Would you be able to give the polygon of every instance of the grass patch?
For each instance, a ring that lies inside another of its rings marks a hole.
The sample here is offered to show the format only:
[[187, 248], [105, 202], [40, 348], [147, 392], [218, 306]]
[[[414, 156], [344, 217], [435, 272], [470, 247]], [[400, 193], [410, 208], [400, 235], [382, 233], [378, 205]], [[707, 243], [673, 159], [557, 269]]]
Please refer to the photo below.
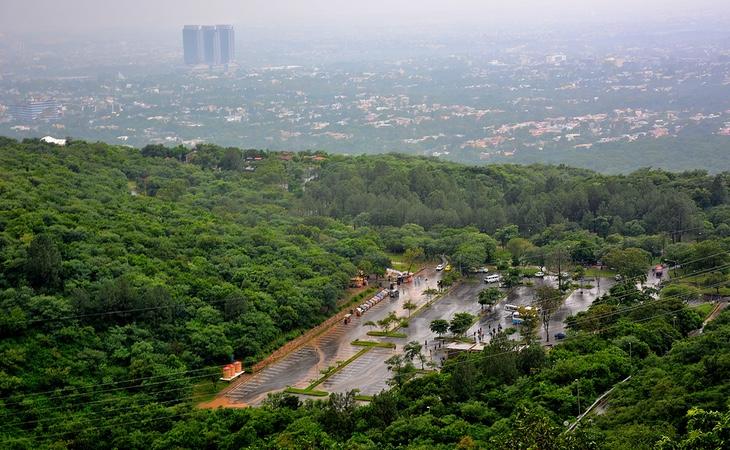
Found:
[[[713, 287], [714, 288], [707, 288], [701, 289], [701, 294], [716, 296], [717, 294], [717, 289]], [[730, 287], [720, 287], [719, 291], [719, 295], [725, 297], [730, 296]]]
[[537, 272], [541, 270], [539, 269], [541, 268], [528, 266], [529, 267], [520, 267], [520, 272], [522, 276], [527, 277], [534, 277]]
[[192, 388], [192, 397], [195, 398], [197, 403], [201, 403], [208, 402], [214, 399], [217, 395], [228, 383], [220, 382], [216, 381], [203, 381], [199, 383], [194, 384]]
[[714, 308], [715, 305], [711, 303], [704, 303], [699, 305], [694, 308], [702, 317], [703, 319], [708, 317], [711, 312]]
[[384, 348], [394, 348], [396, 347], [395, 343], [389, 342], [365, 341], [357, 339], [350, 344], [356, 346], [368, 347], [373, 348], [373, 347]]
[[601, 277], [610, 278], [615, 277], [616, 273], [615, 271], [604, 269], [591, 268], [585, 268], [585, 277]]
[[[392, 253], [390, 252], [385, 252], [386, 256], [390, 259], [391, 263], [391, 268], [399, 271], [404, 272], [408, 270], [408, 264], [404, 260], [403, 254]], [[425, 267], [432, 264], [434, 266], [439, 263], [432, 260], [417, 260], [412, 263], [411, 272], [415, 273], [420, 271]]]
[[391, 332], [377, 331], [369, 331], [366, 333], [368, 336], [381, 337], [401, 338], [405, 338], [408, 336], [404, 333], [398, 332], [389, 331]]
[[355, 400], [362, 401], [371, 402], [373, 398], [373, 396], [363, 395], [358, 394], [356, 395], [355, 396]]
[[329, 393], [324, 391], [315, 390], [307, 388], [304, 389], [291, 387], [287, 387], [284, 391], [285, 393], [311, 396], [320, 397], [325, 397], [329, 396]]

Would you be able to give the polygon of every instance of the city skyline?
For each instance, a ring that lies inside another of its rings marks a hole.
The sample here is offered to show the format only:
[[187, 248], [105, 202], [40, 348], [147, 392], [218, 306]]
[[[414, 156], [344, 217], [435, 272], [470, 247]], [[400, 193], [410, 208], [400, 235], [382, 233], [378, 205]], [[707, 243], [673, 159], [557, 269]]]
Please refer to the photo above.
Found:
[[235, 40], [234, 27], [231, 25], [185, 25], [182, 30], [183, 36], [183, 57], [185, 64], [192, 65], [205, 64], [212, 66], [228, 64], [235, 59]]

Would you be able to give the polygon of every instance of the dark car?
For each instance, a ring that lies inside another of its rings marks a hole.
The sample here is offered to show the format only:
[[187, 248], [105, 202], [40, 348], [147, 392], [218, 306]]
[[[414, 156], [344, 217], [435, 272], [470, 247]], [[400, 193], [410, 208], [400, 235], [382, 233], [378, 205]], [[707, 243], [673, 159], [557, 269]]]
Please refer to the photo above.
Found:
[[554, 336], [556, 339], [561, 340], [566, 338], [566, 334], [562, 332], [559, 332], [554, 335]]

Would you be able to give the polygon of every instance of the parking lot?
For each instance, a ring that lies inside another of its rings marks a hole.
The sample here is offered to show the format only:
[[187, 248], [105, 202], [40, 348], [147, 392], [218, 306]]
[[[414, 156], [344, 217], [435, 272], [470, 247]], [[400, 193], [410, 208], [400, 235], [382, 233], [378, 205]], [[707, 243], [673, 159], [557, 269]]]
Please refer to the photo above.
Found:
[[[427, 300], [422, 293], [426, 288], [435, 287], [441, 273], [432, 270], [422, 273], [419, 281], [401, 286], [401, 296], [397, 299], [387, 298], [370, 309], [361, 317], [354, 316], [349, 324], [339, 323], [311, 342], [276, 363], [269, 366], [229, 392], [226, 396], [232, 401], [255, 405], [260, 403], [268, 393], [282, 390], [289, 386], [304, 388], [320, 376], [320, 371], [354, 355], [361, 348], [350, 345], [354, 339], [388, 341], [396, 343], [396, 349], [373, 348], [321, 384], [316, 388], [330, 392], [346, 392], [353, 389], [359, 389], [361, 394], [372, 395], [387, 388], [387, 381], [391, 376], [384, 362], [392, 355], [400, 352], [408, 341], [417, 341], [425, 345], [424, 352], [436, 365], [440, 364], [444, 353], [430, 327], [431, 321], [438, 319], [450, 320], [456, 313], [465, 312], [478, 315], [482, 309], [477, 301], [478, 293], [487, 286], [482, 280], [483, 276], [468, 278], [452, 288], [446, 295], [421, 310], [409, 320], [409, 326], [398, 331], [407, 334], [406, 338], [375, 338], [366, 335], [370, 328], [363, 325], [367, 321], [377, 322], [393, 311], [400, 317], [407, 317], [409, 312], [401, 306], [408, 300], [422, 306]], [[480, 328], [484, 331], [485, 342], [489, 342], [489, 330], [501, 326], [503, 330], [512, 326], [511, 313], [505, 311], [504, 304], [530, 306], [534, 300], [534, 286], [521, 286], [514, 289], [488, 313], [481, 315], [478, 321], [466, 332], [468, 337], [475, 336]], [[598, 282], [589, 279], [590, 287], [572, 292], [550, 321], [551, 342], [555, 333], [564, 331], [564, 320], [571, 315], [587, 309], [595, 299], [604, 294], [616, 282], [612, 279], [603, 278]], [[542, 283], [556, 283], [551, 277], [532, 280], [536, 286]], [[544, 342], [545, 336], [541, 329], [540, 336]], [[519, 339], [519, 332], [511, 336]]]
[[[320, 371], [348, 359], [361, 349], [350, 344], [354, 339], [369, 340], [376, 340], [366, 334], [371, 328], [363, 325], [367, 321], [376, 322], [386, 317], [391, 311], [402, 317], [408, 316], [408, 312], [402, 305], [409, 300], [421, 306], [427, 299], [422, 295], [423, 290], [436, 287], [440, 274], [431, 269], [419, 274], [420, 280], [400, 286], [401, 296], [397, 299], [387, 298], [371, 308], [360, 317], [353, 316], [351, 322], [347, 324], [340, 322], [309, 343], [255, 374], [226, 393], [226, 397], [233, 402], [245, 403], [251, 405], [261, 404], [268, 393], [280, 391], [289, 386], [304, 388], [313, 380], [320, 376]], [[374, 350], [363, 356], [381, 353]], [[384, 368], [384, 364], [380, 363], [376, 366]]]

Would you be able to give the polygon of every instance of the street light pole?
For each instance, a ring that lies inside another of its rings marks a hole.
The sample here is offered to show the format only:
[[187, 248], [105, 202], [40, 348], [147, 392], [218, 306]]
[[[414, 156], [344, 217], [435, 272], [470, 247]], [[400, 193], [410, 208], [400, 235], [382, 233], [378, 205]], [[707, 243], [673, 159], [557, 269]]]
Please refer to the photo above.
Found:
[[574, 381], [578, 384], [576, 384], [577, 390], [577, 401], [578, 411], [578, 415], [579, 417], [581, 413], [580, 400], [580, 396], [579, 383], [578, 385], [579, 380], [577, 379]]

